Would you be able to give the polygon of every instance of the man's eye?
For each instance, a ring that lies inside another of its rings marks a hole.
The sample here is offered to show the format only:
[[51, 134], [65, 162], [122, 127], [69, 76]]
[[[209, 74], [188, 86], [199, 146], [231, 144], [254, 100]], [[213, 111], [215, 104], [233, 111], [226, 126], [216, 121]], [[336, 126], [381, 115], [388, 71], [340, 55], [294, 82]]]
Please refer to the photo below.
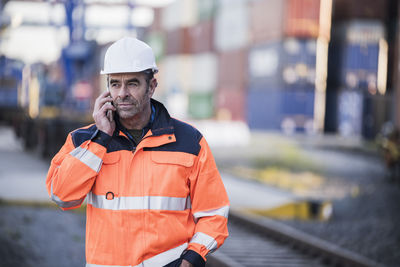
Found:
[[113, 83], [112, 82], [111, 87], [117, 87], [119, 85], [117, 83]]
[[129, 87], [135, 87], [139, 85], [135, 82], [131, 82], [129, 83], [128, 84]]

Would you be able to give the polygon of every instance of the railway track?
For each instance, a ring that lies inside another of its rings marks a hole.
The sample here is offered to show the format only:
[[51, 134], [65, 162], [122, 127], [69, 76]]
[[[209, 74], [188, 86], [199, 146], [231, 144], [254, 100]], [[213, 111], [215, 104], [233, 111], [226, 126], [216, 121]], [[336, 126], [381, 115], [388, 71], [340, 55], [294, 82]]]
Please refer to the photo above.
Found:
[[263, 266], [274, 267], [316, 266], [373, 267], [382, 266], [375, 262], [364, 257], [329, 243], [267, 218], [244, 214], [238, 212], [232, 211], [229, 217], [229, 226], [230, 236], [222, 247], [216, 252], [208, 257], [208, 261], [207, 266], [214, 267], [259, 267]]

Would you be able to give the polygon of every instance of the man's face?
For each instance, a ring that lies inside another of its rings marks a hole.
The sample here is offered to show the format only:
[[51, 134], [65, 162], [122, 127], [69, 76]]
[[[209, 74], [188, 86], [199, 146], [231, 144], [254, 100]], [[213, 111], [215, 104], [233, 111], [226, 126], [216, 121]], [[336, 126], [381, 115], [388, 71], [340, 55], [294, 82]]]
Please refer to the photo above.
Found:
[[147, 84], [144, 73], [139, 72], [137, 73], [132, 73], [110, 74], [109, 79], [109, 88], [111, 96], [113, 99], [113, 103], [116, 108], [120, 118], [123, 119], [128, 119], [133, 117], [141, 113], [144, 109], [150, 105], [150, 99], [154, 92], [153, 80]]

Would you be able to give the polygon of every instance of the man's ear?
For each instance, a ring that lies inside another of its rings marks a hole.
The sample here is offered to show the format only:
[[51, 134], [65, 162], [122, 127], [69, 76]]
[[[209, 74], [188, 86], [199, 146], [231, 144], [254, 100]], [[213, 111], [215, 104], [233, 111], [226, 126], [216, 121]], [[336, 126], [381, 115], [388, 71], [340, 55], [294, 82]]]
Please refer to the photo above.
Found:
[[153, 95], [158, 84], [157, 80], [158, 79], [154, 78], [150, 81], [149, 88], [149, 93], [150, 97]]

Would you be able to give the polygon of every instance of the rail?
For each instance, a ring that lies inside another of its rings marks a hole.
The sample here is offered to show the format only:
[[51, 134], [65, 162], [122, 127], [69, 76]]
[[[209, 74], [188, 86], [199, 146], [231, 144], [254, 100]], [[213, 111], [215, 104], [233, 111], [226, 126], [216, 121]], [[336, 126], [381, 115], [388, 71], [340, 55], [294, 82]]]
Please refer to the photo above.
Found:
[[[230, 238], [233, 239], [227, 248], [222, 248], [208, 257], [207, 266], [214, 267], [276, 266], [282, 266], [281, 264], [288, 266], [311, 266], [375, 267], [382, 266], [374, 261], [355, 253], [328, 242], [295, 229], [277, 221], [272, 220], [268, 218], [246, 213], [235, 211], [231, 211], [229, 216], [230, 226]], [[237, 250], [237, 246], [232, 243], [243, 243], [240, 247], [241, 251]], [[280, 255], [284, 248], [286, 256]], [[246, 241], [242, 238], [246, 235]], [[264, 249], [265, 253], [260, 252]], [[278, 251], [274, 254], [274, 250]]]

